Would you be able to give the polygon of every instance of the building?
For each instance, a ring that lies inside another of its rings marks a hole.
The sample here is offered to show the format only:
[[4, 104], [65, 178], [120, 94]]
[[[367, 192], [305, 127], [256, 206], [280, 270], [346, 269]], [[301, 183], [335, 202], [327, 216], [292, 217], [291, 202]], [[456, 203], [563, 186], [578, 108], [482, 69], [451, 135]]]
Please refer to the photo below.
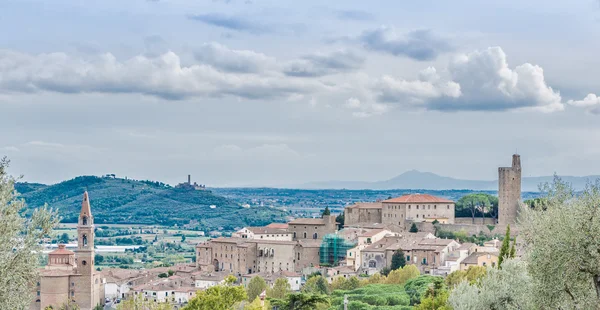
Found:
[[65, 245], [60, 244], [58, 249], [48, 254], [48, 264], [40, 273], [34, 300], [29, 309], [45, 309], [49, 307], [57, 309], [68, 303], [76, 303], [81, 310], [92, 310], [98, 305], [103, 305], [105, 296], [104, 287], [105, 281], [95, 269], [94, 262], [94, 223], [87, 191], [85, 192], [83, 198], [77, 229], [77, 248], [75, 252], [66, 249]]
[[371, 203], [359, 203], [345, 208], [344, 212], [345, 218], [345, 226], [352, 227], [363, 227], [366, 225], [380, 223], [386, 227], [398, 227], [398, 232], [407, 229], [407, 223], [418, 222], [432, 222], [436, 221], [443, 224], [454, 224], [455, 214], [455, 203], [450, 200], [426, 194], [409, 194], [379, 202]]
[[521, 201], [521, 170], [520, 155], [514, 154], [512, 158], [512, 167], [499, 167], [498, 170], [499, 179], [498, 202], [498, 224], [503, 227], [507, 225], [516, 223], [518, 213], [519, 205]]
[[361, 265], [361, 257], [360, 252], [365, 248], [375, 242], [379, 241], [384, 237], [390, 235], [396, 235], [389, 230], [381, 229], [373, 229], [366, 232], [358, 236], [357, 241], [357, 245], [347, 251], [346, 258], [346, 265], [350, 267], [354, 270], [358, 270]]
[[311, 239], [318, 240], [322, 239], [325, 235], [336, 232], [339, 223], [336, 222], [336, 215], [327, 215], [322, 218], [300, 218], [290, 221], [287, 229], [292, 235], [293, 240]]
[[496, 267], [498, 263], [498, 255], [493, 253], [474, 252], [466, 258], [460, 262], [460, 270], [466, 270], [472, 266], [480, 266], [485, 267], [487, 266]]
[[266, 226], [264, 227], [246, 227], [239, 230], [232, 234], [232, 237], [236, 238], [257, 239], [269, 240], [282, 241], [292, 241], [293, 238], [293, 234], [289, 232], [284, 228], [274, 228]]

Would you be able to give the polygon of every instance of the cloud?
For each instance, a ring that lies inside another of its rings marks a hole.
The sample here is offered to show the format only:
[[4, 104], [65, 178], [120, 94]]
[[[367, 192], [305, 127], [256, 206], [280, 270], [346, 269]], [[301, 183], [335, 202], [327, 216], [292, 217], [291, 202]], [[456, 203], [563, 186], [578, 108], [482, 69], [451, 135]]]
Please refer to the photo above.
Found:
[[374, 20], [374, 16], [370, 13], [365, 11], [353, 10], [341, 10], [336, 12], [336, 15], [338, 19], [345, 20], [368, 21]]
[[491, 47], [486, 49], [462, 55], [448, 65], [446, 78], [442, 78], [434, 68], [428, 68], [421, 73], [418, 80], [406, 80], [385, 76], [376, 83], [374, 89], [379, 100], [383, 102], [415, 105], [432, 110], [450, 111], [467, 110], [475, 111], [480, 110], [494, 110], [498, 111], [527, 109], [548, 112], [559, 111], [564, 109], [560, 94], [546, 84], [542, 67], [526, 63], [511, 69], [508, 64], [506, 55], [500, 47]]
[[339, 50], [328, 54], [318, 53], [305, 56], [298, 60], [293, 61], [287, 65], [284, 70], [284, 73], [289, 76], [304, 77], [316, 77], [358, 70], [365, 63], [365, 58], [352, 52], [343, 50]]
[[151, 57], [156, 57], [169, 51], [168, 44], [161, 36], [157, 35], [152, 35], [144, 38], [145, 55]]
[[394, 28], [383, 26], [374, 30], [365, 31], [358, 37], [358, 41], [366, 48], [370, 50], [390, 54], [396, 56], [402, 56], [411, 58], [420, 61], [434, 60], [439, 54], [453, 50], [450, 43], [446, 40], [436, 35], [430, 30], [416, 30], [406, 33], [398, 33]]
[[13, 152], [19, 152], [20, 150], [20, 149], [14, 146], [8, 146], [1, 148], [1, 150]]
[[303, 156], [283, 142], [278, 144], [264, 144], [244, 149], [238, 145], [232, 144], [219, 145], [213, 149], [213, 155], [220, 157], [256, 158], [266, 159], [267, 158], [297, 158]]
[[580, 100], [569, 100], [567, 103], [570, 105], [577, 107], [587, 108], [588, 112], [589, 112], [593, 114], [600, 114], [600, 96], [595, 95], [597, 94], [589, 93], [584, 99]]
[[31, 141], [26, 143], [23, 145], [30, 146], [46, 147], [57, 148], [64, 148], [64, 146], [63, 144], [55, 143], [40, 141]]
[[249, 73], [256, 73], [265, 71], [267, 68], [275, 66], [275, 59], [267, 56], [265, 54], [259, 53], [249, 50], [232, 50], [220, 44], [212, 42], [213, 43], [206, 43], [194, 51], [194, 58], [199, 61], [228, 72]]
[[344, 105], [344, 107], [354, 111], [352, 114], [354, 117], [361, 118], [365, 118], [377, 115], [383, 114], [389, 110], [389, 106], [384, 104], [376, 103], [365, 103], [356, 98], [353, 97], [348, 99]]
[[32, 93], [44, 91], [63, 93], [134, 93], [157, 97], [169, 100], [176, 100], [195, 97], [213, 97], [232, 96], [249, 99], [264, 99], [285, 98], [293, 94], [307, 94], [328, 88], [318, 81], [287, 77], [276, 70], [258, 74], [234, 74], [221, 71], [211, 65], [201, 64], [183, 66], [178, 55], [170, 51], [157, 57], [137, 56], [124, 61], [119, 61], [111, 53], [87, 58], [73, 57], [64, 53], [57, 53], [33, 55], [22, 53], [0, 50], [0, 93]]
[[271, 32], [271, 27], [255, 22], [246, 19], [242, 17], [234, 16], [229, 16], [221, 14], [215, 13], [205, 14], [189, 15], [188, 18], [192, 20], [197, 21], [214, 26], [231, 30], [241, 32], [245, 32], [255, 34], [262, 34]]

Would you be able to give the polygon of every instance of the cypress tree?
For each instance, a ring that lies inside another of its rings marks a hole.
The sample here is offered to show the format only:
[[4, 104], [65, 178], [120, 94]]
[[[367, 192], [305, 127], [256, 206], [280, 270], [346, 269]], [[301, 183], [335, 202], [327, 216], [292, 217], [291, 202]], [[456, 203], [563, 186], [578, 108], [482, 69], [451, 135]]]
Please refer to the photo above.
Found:
[[413, 222], [409, 231], [409, 232], [414, 233], [418, 232], [418, 229], [415, 223]]
[[510, 250], [510, 258], [514, 258], [516, 253], [516, 236], [515, 239], [513, 241], [512, 246]]
[[322, 216], [330, 215], [330, 211], [328, 207], [327, 205], [322, 214]]
[[511, 253], [510, 244], [510, 227], [511, 226], [507, 225], [506, 234], [504, 239], [499, 253], [498, 262], [498, 267], [500, 270], [501, 266], [501, 265], [505, 258], [509, 258]]
[[405, 256], [404, 252], [400, 249], [396, 251], [395, 251], [392, 257], [391, 264], [391, 270], [396, 270], [405, 266], [406, 262]]

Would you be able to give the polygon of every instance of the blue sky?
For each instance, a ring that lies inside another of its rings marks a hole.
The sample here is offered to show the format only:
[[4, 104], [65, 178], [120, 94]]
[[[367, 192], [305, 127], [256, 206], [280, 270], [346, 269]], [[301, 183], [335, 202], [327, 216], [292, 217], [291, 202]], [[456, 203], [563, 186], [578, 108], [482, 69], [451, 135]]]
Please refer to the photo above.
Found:
[[214, 186], [259, 185], [286, 185], [325, 180], [382, 180], [412, 169], [469, 179], [494, 179], [499, 165], [507, 165], [515, 149], [522, 155], [525, 175], [577, 175], [600, 174], [600, 148], [594, 143], [600, 135], [600, 85], [596, 73], [600, 67], [600, 2], [592, 0], [565, 2], [529, 1], [265, 1], [259, 0], [55, 1], [1, 0], [0, 6], [0, 86], [1, 131], [0, 153], [12, 159], [11, 171], [30, 181], [51, 183], [84, 174], [109, 174], [177, 183], [191, 173], [198, 182]]

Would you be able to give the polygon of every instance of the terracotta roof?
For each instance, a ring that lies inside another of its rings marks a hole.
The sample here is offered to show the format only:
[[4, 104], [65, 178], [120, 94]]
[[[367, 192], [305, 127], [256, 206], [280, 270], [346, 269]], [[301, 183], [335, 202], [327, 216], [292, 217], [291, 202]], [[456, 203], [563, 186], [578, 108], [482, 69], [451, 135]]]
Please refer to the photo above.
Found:
[[49, 253], [49, 255], [74, 255], [75, 253], [69, 250], [67, 250], [65, 245], [63, 244], [59, 244], [57, 249]]
[[374, 230], [370, 230], [360, 235], [360, 237], [371, 237], [375, 235], [384, 231], [386, 230], [382, 229], [372, 229]]
[[474, 252], [462, 261], [461, 260], [461, 264], [476, 264], [478, 263], [478, 259], [480, 256], [487, 255], [498, 256], [492, 253], [488, 253]]
[[279, 229], [286, 229], [288, 228], [288, 224], [286, 223], [272, 223], [266, 226], [266, 227], [270, 228]]
[[470, 250], [471, 248], [476, 246], [476, 244], [472, 243], [464, 243], [456, 250]]
[[455, 203], [451, 200], [446, 199], [426, 194], [410, 194], [382, 201], [385, 203]]
[[382, 207], [382, 206], [381, 202], [360, 202], [362, 203], [357, 203], [351, 206], [346, 207], [348, 208], [355, 209], [381, 209]]
[[326, 223], [327, 222], [323, 219], [321, 218], [298, 218], [288, 223], [288, 225], [325, 225]]
[[290, 234], [284, 229], [278, 228], [264, 227], [246, 227], [247, 230], [255, 234]]

